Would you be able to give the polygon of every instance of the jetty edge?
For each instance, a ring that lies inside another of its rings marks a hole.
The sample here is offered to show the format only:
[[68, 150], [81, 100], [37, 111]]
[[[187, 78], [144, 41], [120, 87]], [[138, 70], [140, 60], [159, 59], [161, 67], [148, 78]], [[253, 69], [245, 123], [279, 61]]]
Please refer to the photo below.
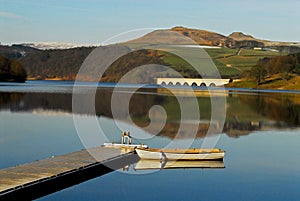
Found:
[[39, 198], [75, 185], [124, 167], [133, 163], [136, 163], [139, 159], [132, 149], [124, 150], [124, 149], [99, 146], [91, 149], [78, 151], [60, 156], [55, 156], [45, 159], [13, 167], [6, 168], [0, 170], [0, 200], [17, 200], [21, 198], [24, 200], [31, 200]]

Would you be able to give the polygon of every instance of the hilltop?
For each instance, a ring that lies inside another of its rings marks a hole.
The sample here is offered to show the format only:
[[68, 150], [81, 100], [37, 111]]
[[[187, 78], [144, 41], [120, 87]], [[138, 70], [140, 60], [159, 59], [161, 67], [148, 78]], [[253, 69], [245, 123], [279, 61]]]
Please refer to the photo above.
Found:
[[214, 46], [227, 47], [234, 47], [234, 45], [235, 41], [223, 35], [213, 32], [205, 30], [193, 29], [186, 28], [182, 27], [175, 27], [171, 29], [171, 30], [179, 33], [190, 38], [200, 45]]
[[232, 33], [231, 33], [228, 37], [234, 40], [238, 41], [249, 40], [253, 40], [261, 42], [261, 40], [259, 40], [250, 35], [247, 35], [242, 32], [234, 32]]

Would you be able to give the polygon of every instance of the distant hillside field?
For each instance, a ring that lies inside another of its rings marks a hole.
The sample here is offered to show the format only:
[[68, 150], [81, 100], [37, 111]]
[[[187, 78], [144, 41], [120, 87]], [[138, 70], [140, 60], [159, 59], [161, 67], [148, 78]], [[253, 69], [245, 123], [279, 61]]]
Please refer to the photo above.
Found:
[[272, 51], [265, 51], [249, 49], [237, 49], [222, 48], [218, 49], [205, 49], [208, 54], [216, 61], [220, 62], [221, 63], [228, 68], [233, 68], [237, 69], [241, 71], [248, 69], [256, 65], [259, 60], [265, 57], [277, 56], [283, 54], [283, 53], [276, 52]]

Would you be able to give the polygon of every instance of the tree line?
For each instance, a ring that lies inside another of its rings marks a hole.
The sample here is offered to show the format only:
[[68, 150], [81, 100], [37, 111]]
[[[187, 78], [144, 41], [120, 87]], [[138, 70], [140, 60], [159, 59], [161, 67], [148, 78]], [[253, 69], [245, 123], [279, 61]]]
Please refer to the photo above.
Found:
[[19, 82], [23, 82], [26, 80], [27, 74], [25, 70], [21, 64], [16, 60], [11, 60], [6, 58], [2, 56], [0, 56], [0, 81], [3, 82], [12, 81]]
[[290, 74], [295, 74], [300, 75], [300, 53], [296, 53], [298, 54], [293, 54], [281, 56], [267, 57], [264, 58], [259, 60], [257, 64], [249, 70], [247, 70], [243, 71], [241, 76], [245, 78], [251, 78], [256, 80], [257, 84], [257, 85], [261, 84], [263, 80], [267, 77], [268, 77], [272, 76], [276, 74], [280, 75], [281, 78], [287, 80], [290, 78]]
[[18, 59], [23, 64], [27, 71], [29, 76], [41, 79], [50, 78], [61, 78], [70, 80], [74, 79], [81, 65], [84, 60], [90, 53], [94, 48], [86, 47], [80, 47], [82, 48], [77, 48], [61, 50], [51, 50], [37, 51], [31, 52], [24, 56]]
[[[82, 64], [86, 58], [96, 47], [83, 47], [68, 49], [40, 50], [19, 45], [14, 45], [12, 46], [0, 46], [0, 55], [19, 61], [26, 70], [27, 71], [28, 77], [40, 79], [53, 78], [59, 78], [67, 80], [74, 80]], [[149, 64], [154, 64], [168, 66], [172, 68], [184, 77], [190, 77], [194, 78], [199, 77], [197, 71], [186, 66], [181, 66], [181, 63], [177, 65], [169, 64], [164, 61], [164, 52], [153, 50], [138, 50], [130, 53], [118, 59], [107, 69], [102, 78], [101, 81], [108, 82], [117, 82], [123, 75], [137, 67]], [[171, 73], [162, 69], [158, 73], [163, 77], [176, 76]], [[155, 74], [155, 68], [148, 72], [150, 73], [139, 79], [145, 79], [145, 77], [150, 77]], [[93, 75], [98, 72], [96, 68], [93, 72], [88, 72]], [[89, 75], [82, 78], [85, 80], [89, 80]], [[144, 75], [136, 75], [140, 77]]]

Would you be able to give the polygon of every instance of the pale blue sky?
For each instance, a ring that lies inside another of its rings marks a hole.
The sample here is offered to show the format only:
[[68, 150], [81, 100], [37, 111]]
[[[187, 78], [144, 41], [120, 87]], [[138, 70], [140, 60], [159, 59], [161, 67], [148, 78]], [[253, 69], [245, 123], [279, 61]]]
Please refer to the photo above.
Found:
[[131, 0], [21, 0], [0, 0], [0, 42], [5, 44], [25, 42], [47, 41], [86, 43], [100, 43], [113, 36], [129, 30], [143, 28], [170, 28], [177, 25], [214, 31], [227, 35], [234, 31], [241, 31], [259, 38], [282, 41], [300, 41], [300, 27], [298, 22], [300, 18], [300, 0], [294, 0], [220, 0], [218, 1], [206, 0]]

